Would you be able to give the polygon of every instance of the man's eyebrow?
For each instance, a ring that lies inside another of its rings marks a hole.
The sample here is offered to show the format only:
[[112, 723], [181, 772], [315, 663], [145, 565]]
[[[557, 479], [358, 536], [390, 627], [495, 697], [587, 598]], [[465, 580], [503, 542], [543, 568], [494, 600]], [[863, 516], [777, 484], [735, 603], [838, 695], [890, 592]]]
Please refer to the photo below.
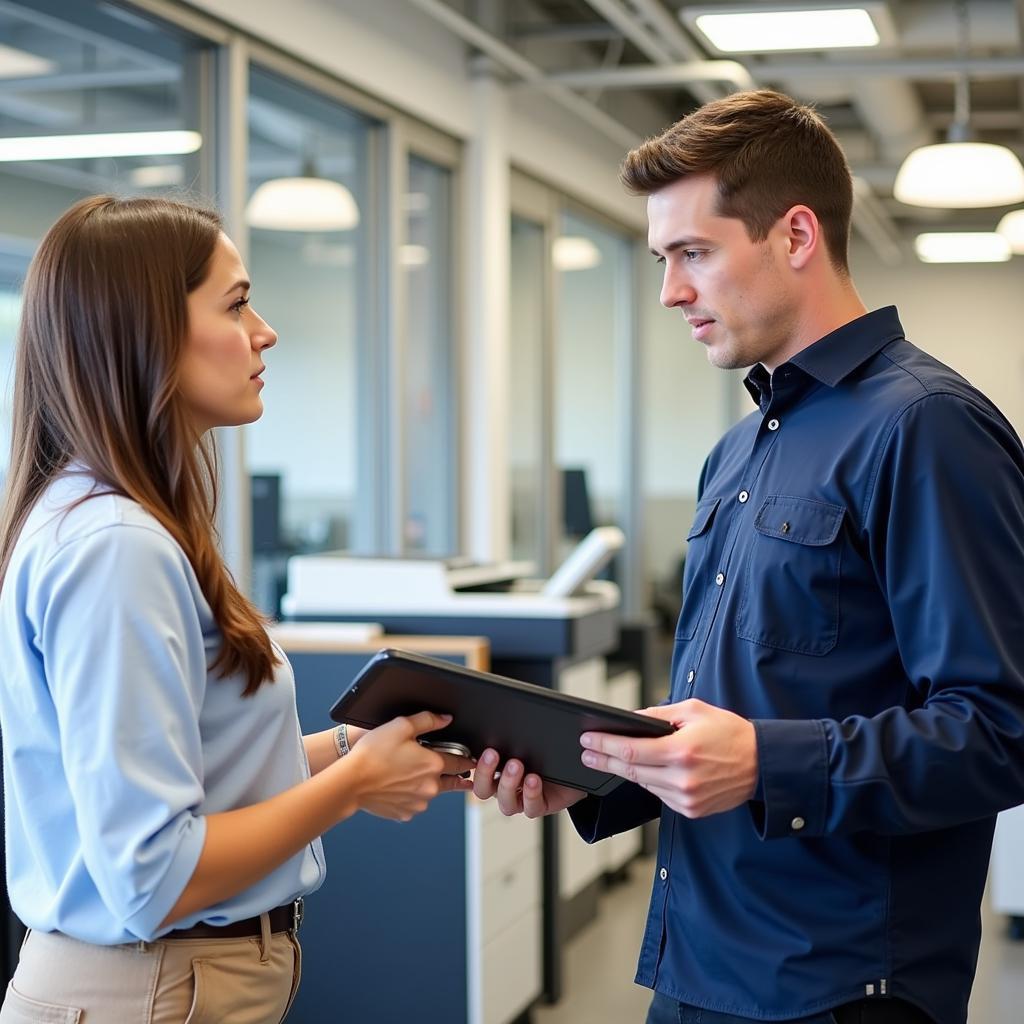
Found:
[[712, 244], [711, 240], [699, 236], [695, 236], [690, 238], [683, 238], [670, 243], [661, 251], [651, 248], [649, 250], [652, 255], [658, 256], [696, 245], [708, 245]]
[[239, 279], [238, 281], [234, 282], [230, 288], [224, 293], [225, 296], [240, 288], [246, 291], [250, 290], [251, 286], [251, 282], [246, 279]]

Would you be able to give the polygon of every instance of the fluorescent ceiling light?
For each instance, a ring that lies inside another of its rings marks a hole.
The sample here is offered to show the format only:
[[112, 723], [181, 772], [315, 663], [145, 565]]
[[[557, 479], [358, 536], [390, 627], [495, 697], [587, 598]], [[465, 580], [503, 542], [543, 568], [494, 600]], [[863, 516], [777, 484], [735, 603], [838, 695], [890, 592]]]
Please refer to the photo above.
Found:
[[562, 236], [554, 239], [552, 255], [554, 267], [560, 271], [573, 271], [591, 269], [601, 264], [601, 252], [595, 243], [588, 238], [581, 236]]
[[1013, 253], [1024, 255], [1024, 209], [1019, 209], [1006, 214], [999, 223], [996, 230], [998, 234], [1006, 239]]
[[426, 266], [430, 261], [430, 251], [427, 246], [415, 244], [406, 244], [401, 246], [399, 255], [401, 266], [408, 268], [415, 268]]
[[1003, 262], [1009, 260], [1011, 255], [1009, 242], [1003, 236], [993, 232], [942, 232], [919, 234], [915, 241], [915, 250], [921, 261], [929, 263], [988, 262]]
[[359, 208], [351, 192], [341, 183], [318, 177], [291, 177], [273, 179], [262, 184], [255, 190], [246, 207], [246, 220], [253, 227], [274, 230], [297, 231], [340, 231], [354, 229], [360, 222]]
[[180, 185], [183, 180], [184, 173], [181, 164], [160, 164], [156, 165], [146, 165], [135, 168], [129, 174], [129, 179], [132, 185], [139, 188], [156, 188]]
[[100, 133], [77, 135], [29, 136], [0, 139], [0, 162], [11, 162], [153, 155], [176, 155], [194, 152], [200, 148], [203, 139], [197, 131], [179, 131]]
[[28, 52], [5, 45], [0, 43], [0, 78], [33, 77], [52, 73], [56, 68], [56, 64], [52, 61]]
[[759, 52], [873, 47], [881, 43], [881, 34], [873, 14], [878, 17], [879, 4], [859, 6], [819, 4], [803, 6], [782, 3], [776, 10], [765, 10], [766, 4], [735, 5], [728, 12], [721, 9], [683, 10], [680, 14], [683, 20], [702, 33], [711, 45], [721, 53], [755, 53]]
[[1011, 204], [1024, 201], [1024, 168], [1015, 154], [1005, 147], [986, 143], [961, 142], [939, 144], [921, 147], [908, 155], [896, 177], [893, 193], [896, 199], [909, 205], [944, 208], [977, 208]]

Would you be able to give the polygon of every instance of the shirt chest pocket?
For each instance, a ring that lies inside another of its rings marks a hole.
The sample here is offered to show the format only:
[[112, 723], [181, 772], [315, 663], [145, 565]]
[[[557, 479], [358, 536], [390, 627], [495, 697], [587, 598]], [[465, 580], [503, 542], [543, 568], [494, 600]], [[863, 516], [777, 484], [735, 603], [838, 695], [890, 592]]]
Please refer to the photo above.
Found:
[[796, 653], [820, 656], [835, 648], [839, 632], [842, 541], [840, 531], [846, 508], [813, 499], [777, 495], [766, 498], [754, 521], [754, 533], [748, 551], [736, 627], [738, 637], [751, 642]]
[[709, 585], [709, 556], [711, 544], [710, 532], [721, 498], [703, 500], [697, 504], [694, 520], [687, 537], [688, 545], [686, 555], [685, 585], [682, 606], [676, 632], [676, 640], [689, 640], [693, 638], [704, 607]]

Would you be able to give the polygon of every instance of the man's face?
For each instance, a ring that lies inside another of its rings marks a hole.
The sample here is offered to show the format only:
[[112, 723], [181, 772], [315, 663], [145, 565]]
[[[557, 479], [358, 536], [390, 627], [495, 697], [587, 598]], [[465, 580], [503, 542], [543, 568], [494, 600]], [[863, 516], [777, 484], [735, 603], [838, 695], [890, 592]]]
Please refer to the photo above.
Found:
[[742, 221], [716, 213], [717, 187], [714, 176], [706, 174], [680, 180], [651, 195], [648, 200], [649, 244], [652, 252], [665, 267], [660, 301], [668, 308], [680, 308], [692, 328], [694, 338], [706, 347], [709, 361], [719, 368], [740, 368], [763, 362], [770, 371], [776, 368], [772, 358], [786, 348], [797, 321], [792, 282], [786, 257], [788, 242], [784, 225], [779, 221], [764, 242], [752, 242]]

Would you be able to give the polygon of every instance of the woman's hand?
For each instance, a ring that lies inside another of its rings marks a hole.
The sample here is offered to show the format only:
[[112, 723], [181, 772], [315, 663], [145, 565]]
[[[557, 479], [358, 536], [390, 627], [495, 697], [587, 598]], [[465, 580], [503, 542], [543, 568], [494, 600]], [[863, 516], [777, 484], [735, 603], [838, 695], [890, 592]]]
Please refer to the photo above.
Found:
[[471, 759], [434, 752], [418, 742], [421, 735], [441, 729], [451, 722], [451, 716], [422, 712], [415, 715], [397, 718], [372, 730], [360, 730], [356, 748], [352, 735], [356, 727], [349, 727], [350, 754], [339, 763], [351, 762], [348, 769], [358, 771], [358, 802], [361, 809], [378, 816], [394, 820], [406, 821], [425, 810], [431, 800], [441, 792], [456, 790], [469, 791], [472, 787], [471, 779], [458, 778], [459, 774], [473, 769], [475, 763]]

